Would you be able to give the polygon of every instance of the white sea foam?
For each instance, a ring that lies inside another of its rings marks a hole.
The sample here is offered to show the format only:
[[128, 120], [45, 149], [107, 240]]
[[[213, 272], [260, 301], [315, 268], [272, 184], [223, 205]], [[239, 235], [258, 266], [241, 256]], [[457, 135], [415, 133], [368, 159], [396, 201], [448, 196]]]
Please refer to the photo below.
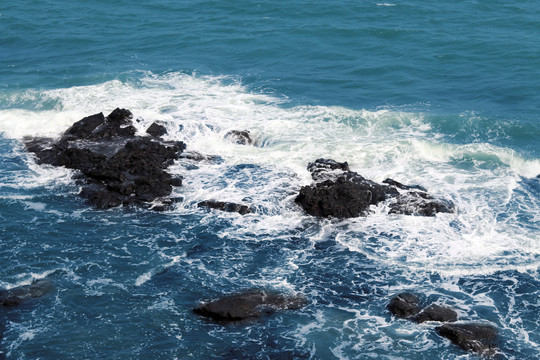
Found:
[[[386, 215], [384, 206], [374, 207], [372, 216], [338, 223], [321, 221], [321, 230], [311, 238], [315, 243], [338, 233], [337, 240], [345, 246], [378, 261], [411, 269], [427, 269], [446, 274], [489, 273], [498, 269], [532, 270], [539, 265], [532, 260], [540, 251], [540, 242], [537, 226], [522, 227], [518, 213], [523, 212], [535, 219], [540, 218], [538, 200], [520, 192], [521, 177], [532, 177], [540, 173], [540, 160], [527, 158], [513, 150], [485, 143], [459, 144], [446, 143], [433, 130], [422, 114], [388, 110], [372, 111], [323, 106], [287, 106], [281, 98], [250, 92], [237, 81], [226, 77], [195, 76], [178, 73], [159, 75], [147, 73], [138, 80], [123, 82], [116, 80], [95, 85], [42, 91], [29, 91], [11, 96], [9, 109], [0, 111], [0, 131], [6, 137], [21, 139], [25, 136], [58, 136], [75, 121], [87, 115], [102, 112], [107, 114], [118, 106], [132, 110], [140, 135], [155, 120], [163, 120], [169, 132], [168, 139], [186, 141], [189, 150], [222, 156], [223, 162], [191, 164], [195, 168], [187, 171], [187, 161], [179, 161], [170, 171], [184, 175], [184, 186], [174, 190], [174, 195], [185, 198], [170, 215], [206, 211], [196, 207], [198, 201], [210, 199], [246, 203], [254, 206], [257, 215], [241, 216], [237, 214], [209, 212], [202, 222], [210, 222], [217, 216], [230, 218], [233, 225], [226, 235], [241, 238], [247, 233], [280, 235], [285, 230], [300, 227], [311, 219], [302, 213], [293, 201], [299, 187], [312, 181], [305, 165], [320, 156], [349, 162], [351, 169], [378, 182], [389, 176], [401, 182], [422, 184], [433, 194], [454, 200], [458, 209], [457, 214], [440, 214], [434, 218]], [[70, 171], [29, 164], [36, 177], [21, 184], [32, 186], [68, 181]], [[232, 129], [249, 130], [257, 146], [237, 145], [224, 137]], [[145, 284], [156, 269], [138, 275], [135, 285]], [[36, 103], [33, 109], [16, 109], [30, 102]], [[289, 270], [294, 271], [296, 258], [291, 257]], [[367, 239], [377, 238], [376, 251]]]

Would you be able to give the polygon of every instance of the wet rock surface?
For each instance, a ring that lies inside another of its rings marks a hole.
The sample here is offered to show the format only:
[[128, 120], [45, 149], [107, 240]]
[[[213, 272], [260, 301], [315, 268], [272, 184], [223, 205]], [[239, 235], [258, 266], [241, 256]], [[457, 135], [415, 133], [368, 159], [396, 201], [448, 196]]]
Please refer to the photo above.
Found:
[[487, 356], [493, 356], [497, 350], [496, 339], [497, 341], [497, 331], [494, 327], [490, 325], [470, 323], [464, 324], [445, 324], [436, 328], [438, 334], [448, 339], [453, 343], [457, 345], [463, 350], [473, 352]]
[[228, 212], [236, 212], [242, 215], [248, 214], [248, 213], [252, 212], [249, 206], [243, 204], [239, 204], [230, 202], [225, 202], [212, 200], [203, 201], [198, 203], [198, 207], [203, 207], [220, 210]]
[[298, 310], [307, 304], [305, 297], [298, 295], [287, 295], [279, 293], [260, 290], [249, 290], [236, 294], [232, 294], [210, 302], [202, 303], [192, 311], [198, 314], [212, 319], [218, 321], [238, 321], [256, 318], [271, 314], [277, 310]]
[[417, 322], [417, 323], [421, 323], [429, 321], [444, 322], [453, 322], [457, 320], [457, 313], [451, 308], [435, 304], [423, 309], [420, 313], [415, 316], [413, 320]]
[[122, 205], [127, 206], [132, 205], [150, 207], [149, 203], [170, 194], [173, 186], [178, 186], [182, 183], [165, 171], [179, 156], [185, 148], [184, 142], [175, 141], [167, 142], [134, 135], [136, 130], [132, 123], [132, 115], [129, 110], [117, 108], [105, 118], [102, 113], [83, 118], [68, 128], [59, 140], [40, 138], [26, 139], [25, 143], [27, 150], [35, 154], [38, 163], [65, 167], [79, 171], [79, 179], [83, 188], [80, 195], [101, 210]]
[[295, 200], [308, 214], [319, 217], [325, 217], [348, 218], [368, 215], [370, 206], [391, 199], [395, 200], [390, 206], [390, 213], [411, 215], [432, 216], [439, 212], [455, 212], [455, 206], [449, 201], [435, 198], [424, 191], [408, 191], [412, 189], [423, 189], [419, 185], [408, 186], [391, 179], [386, 179], [383, 185], [367, 179], [355, 172], [350, 171], [347, 162], [341, 163], [328, 159], [318, 159], [314, 162], [307, 165], [316, 183], [302, 187]]
[[152, 136], [153, 137], [158, 138], [166, 134], [167, 134], [167, 130], [164, 125], [163, 123], [159, 122], [155, 121], [157, 122], [152, 123], [146, 131], [146, 133]]
[[228, 131], [225, 135], [226, 136], [224, 137], [229, 139], [237, 144], [244, 145], [249, 145], [253, 144], [253, 140], [250, 135], [250, 132], [246, 130], [230, 130], [232, 131]]
[[419, 313], [420, 309], [420, 300], [418, 296], [414, 294], [410, 293], [400, 293], [391, 299], [391, 300], [387, 306], [388, 310], [395, 316], [399, 318], [406, 318], [410, 317]]
[[20, 304], [32, 299], [41, 297], [45, 295], [53, 290], [53, 284], [50, 280], [44, 279], [35, 281], [29, 285], [25, 285], [17, 287], [7, 290], [0, 290], [0, 306], [7, 307], [11, 307], [20, 305]]

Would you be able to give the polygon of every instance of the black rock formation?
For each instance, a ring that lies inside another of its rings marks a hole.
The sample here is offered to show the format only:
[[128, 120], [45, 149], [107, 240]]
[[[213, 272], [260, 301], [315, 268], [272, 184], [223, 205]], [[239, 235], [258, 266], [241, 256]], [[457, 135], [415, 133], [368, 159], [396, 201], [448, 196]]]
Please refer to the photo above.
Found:
[[173, 187], [181, 185], [181, 179], [173, 177], [165, 171], [179, 156], [185, 148], [183, 141], [165, 142], [135, 135], [136, 130], [132, 123], [132, 115], [129, 110], [116, 108], [109, 116], [105, 117], [101, 113], [84, 118], [71, 126], [58, 141], [42, 138], [25, 139], [26, 150], [35, 153], [38, 163], [65, 167], [78, 170], [83, 188], [80, 195], [98, 208], [103, 209], [124, 205], [136, 205], [149, 208], [152, 201], [168, 196], [171, 192]]
[[444, 322], [453, 322], [457, 320], [457, 313], [453, 309], [439, 305], [433, 304], [424, 309], [412, 319], [418, 323], [421, 323], [429, 321]]
[[145, 132], [155, 138], [158, 138], [168, 133], [164, 125], [160, 122], [153, 122]]
[[420, 300], [419, 297], [414, 294], [410, 293], [400, 293], [391, 299], [391, 300], [387, 307], [391, 313], [395, 316], [399, 318], [407, 318], [414, 315], [418, 314], [420, 310], [419, 304]]
[[438, 212], [455, 212], [455, 207], [450, 201], [437, 199], [425, 192], [415, 191], [407, 191], [411, 189], [421, 189], [421, 186], [408, 186], [391, 179], [384, 180], [388, 185], [382, 184], [366, 179], [355, 172], [350, 171], [347, 162], [341, 163], [327, 159], [319, 159], [308, 165], [308, 169], [316, 183], [302, 187], [295, 201], [311, 216], [325, 217], [350, 218], [368, 214], [370, 205], [375, 205], [390, 199], [396, 199], [390, 206], [390, 213], [413, 215], [433, 216]]
[[448, 339], [453, 343], [457, 345], [465, 351], [470, 351], [487, 356], [493, 356], [497, 350], [496, 342], [497, 338], [497, 331], [493, 326], [482, 324], [468, 323], [466, 324], [445, 324], [436, 328], [438, 334]]
[[243, 215], [250, 213], [251, 209], [247, 205], [234, 203], [230, 202], [224, 202], [212, 200], [207, 200], [198, 203], [198, 207], [205, 207], [224, 211], [231, 212], [236, 212]]
[[0, 306], [9, 307], [16, 306], [31, 299], [41, 297], [53, 290], [53, 285], [51, 281], [46, 279], [35, 280], [31, 285], [25, 285], [17, 287], [7, 290], [0, 290]]
[[200, 304], [193, 312], [217, 321], [237, 321], [260, 317], [265, 315], [269, 315], [277, 310], [286, 310], [284, 309], [294, 310], [299, 309], [306, 305], [306, 300], [303, 296], [295, 295], [286, 295], [278, 293], [259, 290], [250, 290], [237, 294], [229, 295], [213, 301]]

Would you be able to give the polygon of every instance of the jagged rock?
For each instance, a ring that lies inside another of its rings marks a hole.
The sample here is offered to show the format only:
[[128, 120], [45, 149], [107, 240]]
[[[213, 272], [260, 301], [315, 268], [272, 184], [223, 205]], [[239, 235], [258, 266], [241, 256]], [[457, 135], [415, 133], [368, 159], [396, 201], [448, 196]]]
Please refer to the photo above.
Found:
[[241, 145], [249, 145], [253, 144], [253, 141], [250, 135], [250, 132], [246, 130], [242, 131], [238, 130], [232, 130], [228, 132], [227, 132], [225, 136], [225, 137], [230, 139], [234, 142]]
[[135, 129], [132, 124], [132, 115], [129, 110], [116, 109], [106, 118], [100, 113], [82, 119], [71, 126], [58, 141], [40, 138], [34, 139], [26, 139], [25, 143], [27, 150], [35, 154], [38, 162], [58, 166], [63, 166], [80, 171], [80, 183], [83, 187], [80, 195], [98, 208], [104, 209], [121, 205], [136, 205], [147, 207], [146, 203], [170, 194], [172, 187], [181, 185], [181, 179], [174, 178], [164, 170], [175, 161], [185, 148], [184, 143], [177, 141], [168, 142], [156, 140], [146, 137], [135, 136]]
[[342, 172], [348, 171], [350, 170], [347, 162], [341, 163], [331, 159], [320, 158], [311, 163], [308, 164], [307, 169], [311, 173], [313, 180], [321, 180], [330, 178], [332, 174], [335, 174], [337, 169], [337, 173]]
[[246, 205], [229, 202], [224, 202], [212, 200], [203, 201], [198, 203], [198, 207], [205, 207], [224, 211], [231, 212], [236, 212], [242, 215], [244, 215], [251, 212], [251, 209]]
[[391, 299], [391, 300], [387, 307], [391, 313], [395, 316], [399, 318], [407, 318], [411, 316], [416, 315], [420, 310], [419, 304], [420, 300], [419, 297], [414, 294], [410, 293], [400, 293]]
[[[452, 202], [441, 199], [437, 199], [425, 192], [415, 191], [407, 191], [413, 189], [424, 189], [418, 185], [408, 186], [391, 179], [386, 179], [384, 185], [366, 179], [355, 172], [350, 171], [347, 162], [340, 163], [329, 159], [318, 159], [307, 167], [316, 182], [310, 185], [303, 186], [295, 200], [308, 214], [320, 217], [328, 217], [347, 218], [367, 215], [370, 205], [376, 205], [383, 201], [395, 198], [394, 202], [390, 204], [390, 213], [413, 215], [433, 216], [438, 212], [454, 212], [455, 208]], [[407, 190], [404, 194], [399, 190]]]
[[43, 296], [53, 290], [53, 285], [51, 281], [46, 279], [35, 280], [31, 285], [25, 285], [17, 287], [7, 290], [0, 290], [0, 305], [3, 306], [8, 307], [20, 305], [22, 303], [31, 299], [36, 298]]
[[216, 300], [200, 304], [193, 312], [203, 316], [209, 317], [217, 321], [238, 321], [252, 318], [256, 318], [270, 314], [277, 310], [284, 309], [294, 310], [299, 309], [306, 305], [307, 301], [302, 295], [286, 295], [274, 292], [269, 292], [261, 290], [250, 290], [237, 294], [229, 295]]
[[394, 203], [390, 205], [389, 213], [392, 214], [418, 215], [423, 216], [435, 216], [436, 214], [441, 212], [446, 213], [451, 213], [455, 212], [455, 206], [450, 200], [438, 199], [424, 192], [409, 192], [399, 195]]
[[147, 133], [153, 137], [158, 138], [166, 134], [167, 134], [167, 130], [164, 125], [160, 122], [155, 122], [150, 125], [150, 127], [146, 130], [146, 134]]
[[427, 190], [423, 187], [419, 185], [405, 185], [399, 182], [389, 178], [385, 179], [382, 183], [383, 183], [396, 187], [403, 190], [409, 190], [414, 189], [426, 192]]
[[412, 319], [418, 323], [421, 323], [429, 321], [446, 322], [453, 322], [457, 320], [457, 313], [453, 309], [434, 304], [424, 309]]
[[495, 354], [497, 350], [496, 342], [497, 338], [497, 330], [491, 325], [468, 323], [466, 324], [445, 324], [436, 328], [438, 334], [448, 339], [453, 343], [457, 345], [465, 351], [470, 351], [487, 356], [491, 356]]
[[325, 217], [349, 218], [367, 214], [370, 205], [375, 205], [389, 197], [398, 195], [398, 191], [394, 188], [381, 185], [366, 179], [354, 172], [346, 171], [332, 180], [327, 180], [310, 185], [302, 187], [299, 194], [295, 200], [309, 214], [314, 216]]

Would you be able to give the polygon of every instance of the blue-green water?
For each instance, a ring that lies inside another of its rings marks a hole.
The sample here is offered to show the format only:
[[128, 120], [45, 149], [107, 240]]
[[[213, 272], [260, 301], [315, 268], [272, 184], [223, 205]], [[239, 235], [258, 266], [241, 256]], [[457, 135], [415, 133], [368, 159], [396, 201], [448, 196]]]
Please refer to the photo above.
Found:
[[[0, 288], [12, 288], [46, 276], [56, 283], [53, 294], [0, 314], [0, 358], [15, 359], [436, 359], [473, 358], [433, 332], [434, 324], [420, 325], [391, 317], [384, 307], [392, 295], [407, 290], [424, 294], [428, 301], [451, 305], [463, 320], [486, 322], [498, 328], [503, 359], [536, 359], [540, 350], [540, 223], [540, 9], [536, 1], [446, 1], [429, 4], [419, 1], [219, 1], [77, 1], [25, 1], [0, 3]], [[158, 118], [167, 124], [170, 139], [185, 140], [189, 150], [221, 155], [223, 161], [211, 164], [176, 163], [170, 171], [184, 176], [184, 185], [172, 195], [185, 199], [166, 213], [119, 209], [100, 211], [88, 207], [77, 195], [79, 189], [68, 170], [36, 165], [21, 144], [25, 136], [56, 136], [85, 115], [128, 107], [145, 127]], [[454, 200], [459, 212], [428, 218], [386, 215], [383, 204], [367, 217], [342, 221], [314, 219], [303, 214], [293, 201], [298, 189], [311, 181], [305, 165], [320, 156], [348, 162], [353, 170], [378, 182], [388, 177], [425, 186], [430, 192]], [[277, 313], [264, 321], [224, 327], [202, 319], [190, 311], [200, 301], [253, 286], [307, 295], [310, 304], [302, 310]], [[197, 202], [212, 198], [253, 204], [257, 212], [246, 216], [198, 209]], [[250, 129], [257, 146], [233, 145], [222, 136], [230, 129]]]

